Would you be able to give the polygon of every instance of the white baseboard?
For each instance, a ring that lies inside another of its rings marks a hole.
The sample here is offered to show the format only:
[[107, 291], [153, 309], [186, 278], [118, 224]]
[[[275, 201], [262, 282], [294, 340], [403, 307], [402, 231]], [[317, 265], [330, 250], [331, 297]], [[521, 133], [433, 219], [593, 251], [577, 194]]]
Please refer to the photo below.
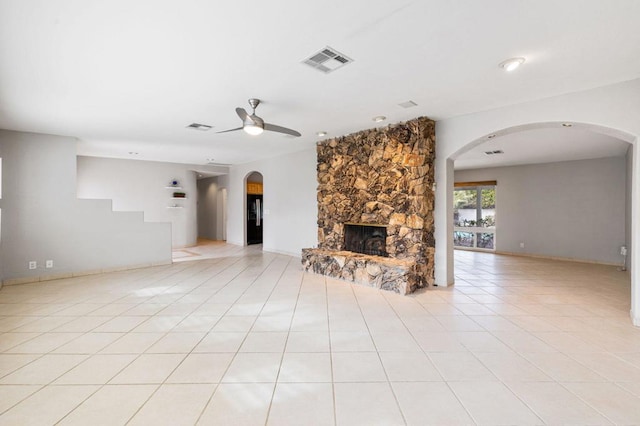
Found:
[[263, 246], [263, 251], [273, 253], [285, 255], [298, 258], [301, 258], [301, 252], [296, 253], [280, 250], [274, 248], [266, 247]]
[[171, 265], [173, 261], [169, 260], [170, 261], [165, 261], [142, 264], [122, 266], [109, 268], [90, 270], [78, 271], [53, 274], [9, 279], [3, 280], [0, 284], [0, 289], [4, 285], [10, 286], [11, 285], [15, 285], [47, 281], [70, 278], [93, 275], [104, 273], [118, 272], [157, 266]]
[[502, 251], [498, 251], [494, 251], [495, 254], [515, 256], [537, 258], [542, 259], [572, 262], [590, 264], [594, 264], [610, 266], [616, 266], [620, 267], [623, 266], [619, 263], [603, 262], [604, 261], [588, 260], [580, 259], [565, 257], [561, 257], [544, 255], [525, 253]]

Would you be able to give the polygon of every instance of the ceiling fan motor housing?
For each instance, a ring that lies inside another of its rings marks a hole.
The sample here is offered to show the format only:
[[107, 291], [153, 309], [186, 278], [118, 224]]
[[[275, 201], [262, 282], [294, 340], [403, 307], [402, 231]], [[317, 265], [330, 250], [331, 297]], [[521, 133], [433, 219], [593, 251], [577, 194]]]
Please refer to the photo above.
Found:
[[255, 109], [257, 108], [261, 101], [259, 101], [261, 100], [256, 98], [252, 98], [248, 100], [248, 102], [254, 111], [255, 114]]
[[254, 114], [250, 115], [247, 115], [246, 119], [244, 120], [243, 121], [243, 125], [246, 126], [256, 126], [262, 128], [264, 128], [264, 122], [261, 118]]

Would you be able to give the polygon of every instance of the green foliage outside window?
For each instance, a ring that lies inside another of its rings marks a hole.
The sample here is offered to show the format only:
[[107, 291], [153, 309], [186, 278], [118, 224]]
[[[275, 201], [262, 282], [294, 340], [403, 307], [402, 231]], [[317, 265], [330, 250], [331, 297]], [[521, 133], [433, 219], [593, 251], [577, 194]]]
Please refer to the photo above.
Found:
[[[477, 189], [463, 189], [454, 191], [454, 208], [463, 209], [472, 209], [477, 207]], [[495, 188], [484, 188], [481, 190], [482, 208], [485, 209], [495, 208]]]

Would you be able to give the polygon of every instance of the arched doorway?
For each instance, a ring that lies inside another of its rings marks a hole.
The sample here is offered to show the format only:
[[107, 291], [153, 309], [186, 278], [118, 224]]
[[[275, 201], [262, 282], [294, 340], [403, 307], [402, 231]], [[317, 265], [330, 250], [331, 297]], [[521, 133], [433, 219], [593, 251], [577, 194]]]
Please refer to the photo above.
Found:
[[640, 284], [637, 279], [637, 250], [640, 248], [638, 234], [640, 230], [638, 220], [633, 213], [637, 211], [638, 176], [637, 172], [639, 159], [635, 149], [636, 137], [629, 133], [603, 126], [586, 123], [568, 122], [541, 122], [507, 127], [500, 130], [488, 131], [485, 127], [483, 136], [476, 137], [465, 144], [457, 143], [458, 149], [451, 153], [443, 160], [439, 160], [440, 168], [436, 206], [440, 200], [438, 211], [440, 224], [445, 222], [446, 226], [440, 226], [440, 232], [436, 237], [439, 245], [436, 249], [436, 267], [437, 283], [441, 285], [453, 283], [454, 264], [453, 260], [454, 246], [453, 238], [454, 232], [453, 207], [454, 169], [455, 161], [464, 156], [468, 152], [496, 138], [536, 129], [547, 129], [562, 126], [571, 126], [619, 140], [630, 146], [627, 158], [626, 166], [629, 170], [626, 181], [628, 186], [627, 195], [628, 199], [626, 231], [628, 245], [635, 249], [627, 264], [632, 268], [631, 279], [631, 302], [632, 310], [631, 315], [635, 325], [640, 325], [637, 315], [639, 302], [637, 286]]
[[245, 242], [247, 245], [262, 244], [263, 240], [264, 219], [263, 176], [260, 172], [254, 171], [245, 176], [244, 188], [245, 190], [245, 232], [246, 238]]

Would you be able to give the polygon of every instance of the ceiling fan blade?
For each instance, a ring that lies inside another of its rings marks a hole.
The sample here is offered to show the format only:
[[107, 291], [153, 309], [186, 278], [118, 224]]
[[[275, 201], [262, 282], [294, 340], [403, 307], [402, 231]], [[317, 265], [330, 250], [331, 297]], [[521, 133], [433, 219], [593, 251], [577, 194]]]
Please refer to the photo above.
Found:
[[240, 117], [243, 122], [250, 116], [246, 111], [245, 109], [237, 107], [236, 110], [237, 115]]
[[264, 130], [267, 130], [286, 134], [298, 137], [302, 134], [294, 130], [280, 126], [268, 123], [264, 123]]
[[244, 128], [242, 127], [238, 127], [240, 128], [236, 128], [223, 131], [217, 132], [216, 131], [217, 135], [219, 133], [225, 133], [234, 131], [241, 130]]

